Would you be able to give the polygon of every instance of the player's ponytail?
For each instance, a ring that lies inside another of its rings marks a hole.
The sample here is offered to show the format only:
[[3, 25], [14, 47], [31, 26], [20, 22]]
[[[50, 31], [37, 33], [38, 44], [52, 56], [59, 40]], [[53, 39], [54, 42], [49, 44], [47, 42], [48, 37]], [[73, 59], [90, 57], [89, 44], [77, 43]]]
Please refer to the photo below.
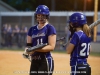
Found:
[[86, 24], [84, 24], [83, 27], [83, 32], [89, 37], [91, 37], [90, 29], [88, 25]]

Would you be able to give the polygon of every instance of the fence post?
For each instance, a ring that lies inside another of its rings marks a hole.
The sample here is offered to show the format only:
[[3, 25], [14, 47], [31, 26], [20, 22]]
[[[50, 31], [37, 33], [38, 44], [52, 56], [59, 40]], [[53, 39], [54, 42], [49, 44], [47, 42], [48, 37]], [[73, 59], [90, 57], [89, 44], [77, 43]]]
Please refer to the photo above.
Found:
[[[95, 0], [94, 7], [94, 23], [98, 18], [98, 0]], [[96, 42], [97, 40], [97, 26], [95, 26], [94, 29], [94, 34], [93, 41]]]
[[32, 27], [34, 24], [34, 12], [32, 12]]
[[1, 11], [0, 13], [0, 49], [1, 47]]

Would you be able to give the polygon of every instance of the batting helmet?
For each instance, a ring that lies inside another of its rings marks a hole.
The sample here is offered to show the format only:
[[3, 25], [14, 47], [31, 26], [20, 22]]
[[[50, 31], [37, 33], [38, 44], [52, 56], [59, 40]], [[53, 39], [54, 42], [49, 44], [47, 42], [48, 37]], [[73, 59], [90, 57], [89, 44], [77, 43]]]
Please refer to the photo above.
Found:
[[84, 14], [80, 12], [75, 12], [77, 13], [74, 13], [70, 16], [69, 23], [71, 22], [74, 27], [84, 26], [82, 25], [87, 24], [87, 20], [85, 15]]
[[45, 5], [39, 5], [36, 9], [35, 14], [40, 14], [49, 15], [50, 13], [49, 12], [49, 8]]

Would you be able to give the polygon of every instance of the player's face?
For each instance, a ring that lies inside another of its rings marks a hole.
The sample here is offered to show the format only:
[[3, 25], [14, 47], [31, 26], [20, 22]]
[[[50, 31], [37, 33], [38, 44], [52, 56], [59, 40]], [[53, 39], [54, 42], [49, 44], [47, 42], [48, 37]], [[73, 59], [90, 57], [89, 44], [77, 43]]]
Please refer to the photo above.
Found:
[[45, 23], [47, 19], [46, 20], [46, 15], [41, 14], [37, 14], [37, 17], [36, 15], [38, 23], [40, 24], [44, 24]]

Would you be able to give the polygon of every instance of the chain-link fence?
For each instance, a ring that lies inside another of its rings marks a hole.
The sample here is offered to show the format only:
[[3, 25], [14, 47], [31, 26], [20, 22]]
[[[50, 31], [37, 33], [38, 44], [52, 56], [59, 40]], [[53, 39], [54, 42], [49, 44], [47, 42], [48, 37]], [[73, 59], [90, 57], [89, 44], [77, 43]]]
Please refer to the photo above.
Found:
[[[19, 48], [23, 48], [25, 46], [26, 40], [26, 35], [28, 30], [31, 26], [35, 24], [34, 16], [34, 12], [0, 12], [0, 49], [1, 47], [5, 48], [3, 47], [17, 48], [15, 47]], [[57, 42], [56, 49], [63, 50], [65, 49], [62, 46], [63, 43], [67, 42], [67, 39], [70, 32], [68, 31], [67, 26], [68, 25], [67, 22], [70, 14], [74, 13], [72, 12], [51, 12], [50, 14], [50, 18], [49, 20], [50, 24], [54, 25], [57, 31], [57, 39], [62, 37], [66, 37], [66, 39], [61, 41]], [[88, 23], [89, 24], [93, 23], [93, 11], [91, 15], [88, 13], [87, 17]]]

